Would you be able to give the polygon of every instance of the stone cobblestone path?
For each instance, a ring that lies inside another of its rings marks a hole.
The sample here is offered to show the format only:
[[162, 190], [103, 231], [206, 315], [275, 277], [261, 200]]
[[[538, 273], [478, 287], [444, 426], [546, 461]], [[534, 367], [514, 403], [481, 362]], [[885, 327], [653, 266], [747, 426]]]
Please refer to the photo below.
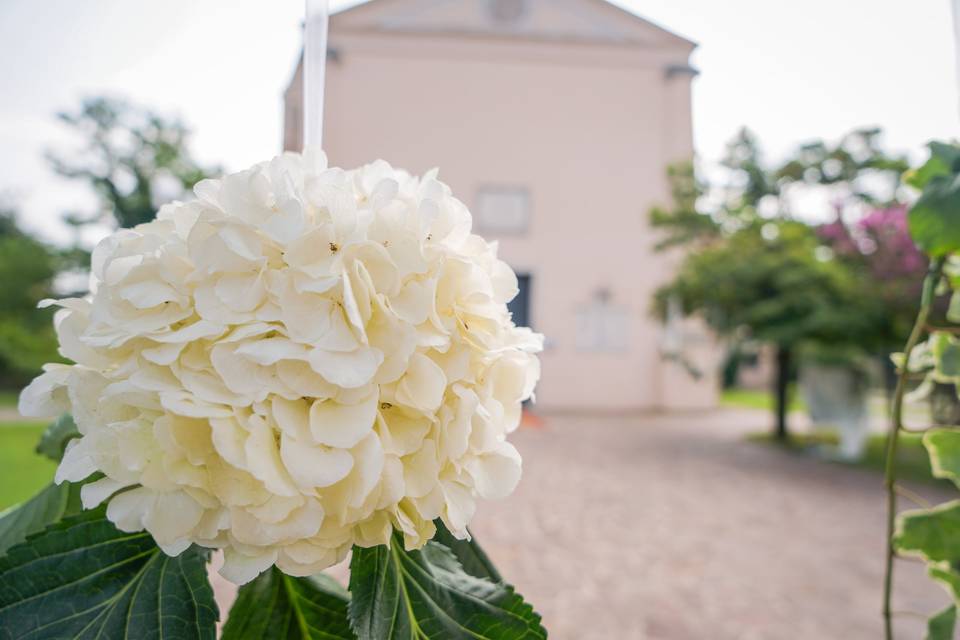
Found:
[[[745, 433], [763, 431], [769, 420], [767, 413], [745, 410], [725, 410], [701, 414], [621, 417], [545, 416], [543, 428], [523, 428], [512, 437], [524, 457], [524, 477], [515, 495], [504, 501], [481, 506], [473, 531], [509, 581], [540, 611], [553, 640], [872, 640], [881, 637], [880, 611], [884, 517], [883, 492], [878, 474], [789, 453], [744, 440]], [[947, 594], [927, 579], [919, 562], [898, 563], [896, 609], [927, 613], [946, 606]], [[923, 638], [924, 623], [918, 616], [897, 618], [901, 639]], [[951, 497], [937, 488], [911, 486], [934, 502]], [[230, 598], [230, 588], [218, 583], [218, 595], [224, 605]]]

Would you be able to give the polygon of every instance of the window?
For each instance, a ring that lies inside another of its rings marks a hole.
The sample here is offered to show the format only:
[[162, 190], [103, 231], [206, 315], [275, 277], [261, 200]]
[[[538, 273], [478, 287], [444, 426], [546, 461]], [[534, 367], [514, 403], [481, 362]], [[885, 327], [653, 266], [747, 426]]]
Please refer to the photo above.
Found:
[[482, 233], [501, 235], [518, 235], [526, 232], [529, 224], [530, 212], [530, 197], [527, 188], [516, 186], [488, 186], [481, 187], [478, 194], [476, 210], [474, 216], [477, 228]]
[[578, 309], [576, 320], [576, 345], [579, 350], [586, 351], [615, 353], [628, 351], [629, 314], [627, 309], [611, 303], [609, 291], [602, 290], [595, 293], [594, 300]]
[[501, 23], [513, 23], [523, 18], [527, 11], [526, 0], [490, 0], [489, 6], [491, 15], [496, 22]]
[[531, 276], [528, 274], [517, 273], [518, 287], [518, 293], [508, 304], [508, 309], [512, 315], [512, 319], [516, 326], [523, 327], [527, 327], [531, 326], [530, 313], [530, 294]]

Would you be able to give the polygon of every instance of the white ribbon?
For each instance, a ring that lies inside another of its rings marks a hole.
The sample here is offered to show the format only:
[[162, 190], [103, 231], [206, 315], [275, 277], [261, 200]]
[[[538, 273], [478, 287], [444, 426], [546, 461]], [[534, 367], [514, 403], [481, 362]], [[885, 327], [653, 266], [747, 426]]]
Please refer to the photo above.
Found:
[[328, 0], [305, 0], [304, 54], [303, 61], [303, 113], [304, 149], [309, 148], [322, 149], [323, 135], [325, 72], [326, 67], [329, 5]]

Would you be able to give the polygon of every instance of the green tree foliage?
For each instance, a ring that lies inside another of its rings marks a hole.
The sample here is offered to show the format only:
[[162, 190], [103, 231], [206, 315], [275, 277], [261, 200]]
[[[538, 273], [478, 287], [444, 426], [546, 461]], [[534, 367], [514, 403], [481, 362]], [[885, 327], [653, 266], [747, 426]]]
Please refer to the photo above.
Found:
[[910, 168], [905, 157], [889, 154], [880, 144], [881, 130], [877, 128], [855, 129], [833, 144], [820, 140], [811, 142], [800, 147], [793, 157], [776, 170], [776, 178], [781, 185], [800, 184], [811, 186], [836, 186], [841, 188], [834, 195], [840, 198], [877, 207], [886, 207], [895, 203], [903, 172]]
[[766, 167], [758, 139], [754, 133], [744, 127], [727, 145], [726, 152], [721, 164], [732, 173], [732, 182], [725, 190], [725, 198], [719, 213], [729, 222], [749, 223], [757, 219], [761, 203], [779, 198], [781, 190], [777, 174]]
[[[711, 185], [698, 175], [692, 162], [682, 162], [666, 168], [671, 194], [670, 208], [654, 207], [650, 216], [652, 226], [659, 231], [663, 239], [657, 246], [661, 249], [675, 246], [704, 244], [723, 238], [760, 219], [759, 208], [764, 201], [775, 201], [781, 191], [774, 174], [764, 167], [757, 137], [747, 129], [742, 129], [727, 145], [721, 164], [730, 174], [730, 185]], [[702, 201], [708, 193], [715, 202], [712, 206], [704, 206]]]
[[670, 185], [672, 208], [654, 207], [650, 214], [651, 224], [662, 232], [663, 239], [656, 245], [656, 249], [665, 249], [718, 238], [721, 232], [720, 224], [710, 215], [706, 215], [698, 209], [698, 202], [703, 196], [707, 186], [698, 178], [693, 163], [685, 162], [669, 166], [667, 170], [668, 181]]
[[845, 267], [855, 272], [872, 297], [881, 302], [885, 312], [876, 318], [877, 322], [864, 337], [864, 342], [871, 341], [883, 356], [901, 348], [914, 322], [918, 297], [929, 260], [916, 247], [908, 231], [907, 206], [894, 205], [871, 210], [852, 224], [846, 224], [839, 220], [820, 226], [817, 230], [819, 237]]
[[859, 282], [833, 262], [817, 257], [818, 240], [810, 227], [799, 222], [779, 221], [752, 225], [729, 237], [689, 255], [672, 283], [658, 291], [658, 306], [664, 306], [670, 297], [678, 297], [686, 313], [701, 313], [712, 328], [724, 335], [732, 335], [746, 327], [755, 339], [779, 345], [794, 346], [809, 340], [832, 344], [842, 344], [859, 340], [858, 334], [868, 326], [869, 318], [861, 313], [852, 318], [849, 309], [870, 308], [869, 301], [860, 299]]
[[716, 332], [729, 337], [745, 336], [775, 346], [777, 353], [774, 392], [777, 398], [777, 434], [786, 437], [786, 392], [792, 376], [798, 346], [829, 347], [836, 354], [838, 345], [864, 349], [874, 348], [880, 326], [886, 327], [882, 305], [870, 293], [866, 270], [853, 269], [826, 250], [814, 227], [801, 221], [803, 211], [796, 211], [798, 190], [816, 188], [829, 190], [839, 213], [848, 206], [888, 202], [897, 192], [903, 161], [884, 152], [879, 146], [877, 130], [856, 130], [834, 144], [818, 141], [803, 146], [781, 166], [772, 165], [764, 159], [757, 136], [745, 128], [728, 144], [722, 163], [728, 181], [710, 186], [696, 176], [691, 164], [674, 166], [668, 173], [673, 197], [672, 209], [656, 208], [651, 213], [651, 224], [663, 234], [660, 248], [682, 246], [689, 250], [674, 280], [656, 292], [657, 309], [664, 314], [670, 299], [680, 300], [684, 313], [701, 315]]
[[835, 262], [817, 257], [819, 244], [813, 229], [799, 222], [781, 220], [776, 222], [756, 222], [723, 240], [703, 247], [687, 256], [674, 280], [657, 292], [657, 306], [663, 311], [671, 298], [679, 300], [685, 313], [701, 315], [712, 328], [723, 336], [734, 337], [746, 329], [752, 339], [774, 345], [777, 350], [777, 371], [774, 390], [777, 398], [777, 434], [786, 438], [786, 391], [798, 347], [813, 345], [845, 349], [860, 342], [882, 309], [865, 295], [858, 279]]
[[218, 168], [202, 167], [192, 156], [188, 148], [189, 131], [181, 121], [166, 118], [151, 111], [122, 101], [103, 97], [84, 100], [78, 112], [59, 113], [59, 119], [77, 132], [83, 141], [82, 147], [73, 155], [48, 154], [52, 167], [61, 176], [83, 182], [90, 186], [98, 198], [97, 212], [87, 213], [69, 212], [67, 221], [78, 226], [112, 218], [119, 227], [130, 227], [152, 220], [157, 210], [164, 202], [180, 197], [202, 179], [220, 172]]
[[[108, 221], [125, 228], [152, 220], [162, 203], [182, 196], [198, 182], [220, 170], [201, 166], [188, 150], [189, 132], [183, 124], [121, 101], [100, 97], [84, 101], [76, 112], [59, 114], [59, 118], [77, 132], [84, 143], [73, 154], [49, 154], [50, 163], [59, 175], [88, 184], [98, 198], [97, 211], [90, 213], [71, 212], [65, 217], [68, 222], [77, 226]], [[89, 259], [87, 251], [78, 247], [62, 250], [49, 247], [17, 226], [13, 212], [0, 209], [0, 298], [5, 302], [0, 308], [0, 387], [18, 388], [38, 373], [43, 363], [58, 360], [51, 309], [36, 309], [38, 301], [53, 296], [53, 282], [58, 273], [70, 269], [85, 269]]]
[[0, 209], [0, 299], [4, 301], [0, 308], [0, 386], [13, 387], [23, 384], [38, 372], [43, 364], [58, 359], [55, 336], [52, 324], [52, 310], [36, 308], [38, 301], [51, 296], [53, 281], [63, 262], [63, 255], [27, 233], [18, 226], [13, 211]]

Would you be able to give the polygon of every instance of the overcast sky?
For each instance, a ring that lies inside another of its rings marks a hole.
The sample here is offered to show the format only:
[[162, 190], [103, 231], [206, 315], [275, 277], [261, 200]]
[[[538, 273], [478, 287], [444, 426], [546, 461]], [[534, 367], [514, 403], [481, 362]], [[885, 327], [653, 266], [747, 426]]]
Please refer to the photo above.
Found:
[[[167, 0], [150, 2], [125, 0], [0, 0], [0, 159], [0, 191], [17, 201], [27, 227], [53, 240], [68, 237], [59, 219], [62, 210], [83, 208], [85, 193], [50, 175], [42, 156], [44, 149], [69, 147], [70, 138], [52, 116], [58, 110], [75, 108], [81, 96], [105, 93], [122, 96], [183, 118], [194, 129], [194, 148], [201, 159], [237, 169], [272, 156], [280, 147], [281, 93], [290, 76], [300, 43], [301, 0]], [[721, 155], [724, 143], [744, 124], [757, 131], [772, 157], [779, 157], [797, 144], [814, 137], [836, 137], [858, 125], [883, 126], [890, 148], [918, 153], [928, 138], [956, 136], [960, 125], [951, 14], [948, 0], [620, 0], [620, 5], [700, 43], [692, 63], [703, 72], [694, 85], [695, 134], [698, 153], [709, 162]], [[333, 0], [333, 7], [351, 3]]]

